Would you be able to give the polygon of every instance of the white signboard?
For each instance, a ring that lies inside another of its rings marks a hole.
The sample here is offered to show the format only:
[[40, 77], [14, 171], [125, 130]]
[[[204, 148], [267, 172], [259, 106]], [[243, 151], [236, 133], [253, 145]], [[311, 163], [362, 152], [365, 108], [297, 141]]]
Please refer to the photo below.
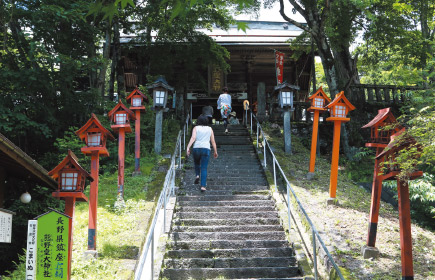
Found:
[[0, 209], [0, 243], [11, 243], [12, 229], [12, 215], [15, 213], [4, 209]]
[[33, 280], [35, 279], [36, 271], [37, 241], [37, 220], [29, 220], [28, 223], [27, 243], [26, 264], [26, 276], [25, 280]]

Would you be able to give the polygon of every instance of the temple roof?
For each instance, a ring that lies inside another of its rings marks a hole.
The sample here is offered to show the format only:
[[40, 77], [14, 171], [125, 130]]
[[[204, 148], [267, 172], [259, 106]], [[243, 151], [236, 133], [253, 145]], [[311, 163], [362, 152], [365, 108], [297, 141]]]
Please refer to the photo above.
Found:
[[45, 186], [55, 189], [57, 188], [57, 183], [48, 175], [48, 171], [46, 170], [33, 159], [8, 139], [4, 135], [0, 134], [0, 167], [5, 168], [6, 172], [14, 177], [39, 183]]

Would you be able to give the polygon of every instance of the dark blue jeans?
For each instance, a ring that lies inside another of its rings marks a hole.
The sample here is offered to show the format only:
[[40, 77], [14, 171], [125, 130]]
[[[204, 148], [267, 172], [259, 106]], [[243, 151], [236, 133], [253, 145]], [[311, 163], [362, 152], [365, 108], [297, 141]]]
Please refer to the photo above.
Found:
[[193, 148], [193, 156], [196, 176], [200, 176], [200, 184], [203, 188], [204, 187], [206, 186], [207, 174], [207, 169], [210, 156], [210, 149], [202, 148]]

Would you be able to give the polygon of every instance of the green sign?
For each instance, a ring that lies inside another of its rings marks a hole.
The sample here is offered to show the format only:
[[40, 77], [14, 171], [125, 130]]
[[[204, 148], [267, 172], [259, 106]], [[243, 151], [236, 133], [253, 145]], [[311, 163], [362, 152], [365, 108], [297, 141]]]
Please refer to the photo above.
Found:
[[59, 279], [68, 279], [68, 246], [69, 224], [70, 217], [56, 211], [52, 211], [37, 217], [38, 224], [37, 229], [37, 263], [36, 280]]

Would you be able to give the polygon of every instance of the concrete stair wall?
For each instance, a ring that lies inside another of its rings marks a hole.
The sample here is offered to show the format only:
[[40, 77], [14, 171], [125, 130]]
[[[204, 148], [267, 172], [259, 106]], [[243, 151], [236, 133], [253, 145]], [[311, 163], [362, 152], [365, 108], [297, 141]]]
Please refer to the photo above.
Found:
[[218, 149], [219, 159], [210, 158], [208, 170], [207, 191], [201, 193], [200, 186], [193, 183], [195, 177], [192, 156], [188, 160], [184, 182], [177, 195], [177, 204], [162, 271], [161, 278], [178, 280], [191, 279], [302, 279], [293, 250], [288, 243], [286, 235], [281, 225], [275, 205], [268, 192], [269, 187], [256, 153], [252, 145], [248, 131], [240, 125], [230, 125], [229, 129], [230, 133], [226, 135], [222, 126], [213, 126]]

